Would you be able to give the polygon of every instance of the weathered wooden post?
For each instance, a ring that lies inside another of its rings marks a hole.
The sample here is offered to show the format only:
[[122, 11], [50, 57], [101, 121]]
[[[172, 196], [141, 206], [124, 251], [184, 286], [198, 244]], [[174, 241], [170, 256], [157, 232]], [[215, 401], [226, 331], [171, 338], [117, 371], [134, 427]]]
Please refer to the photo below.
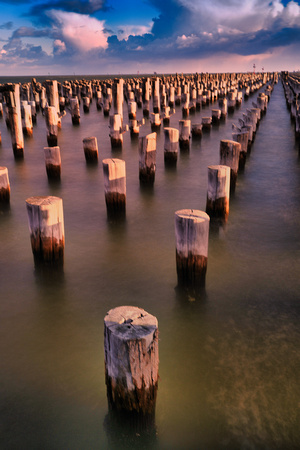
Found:
[[191, 130], [192, 138], [195, 139], [200, 139], [202, 136], [202, 123], [196, 123], [191, 125]]
[[210, 218], [205, 212], [197, 210], [188, 209], [180, 210], [175, 213], [176, 256], [178, 286], [196, 293], [205, 286], [205, 282], [207, 267], [208, 251], [209, 229]]
[[57, 80], [46, 80], [45, 82], [46, 86], [46, 90], [48, 99], [48, 102], [49, 106], [54, 107], [57, 116], [56, 120], [58, 128], [59, 127], [61, 127], [61, 121], [59, 113], [60, 113], [59, 101], [58, 86]]
[[159, 115], [160, 111], [160, 79], [157, 77], [153, 79], [153, 84], [152, 82], [153, 88], [152, 96], [153, 102], [153, 111], [156, 115], [157, 112]]
[[28, 104], [23, 104], [22, 107], [22, 126], [23, 134], [27, 136], [32, 136], [33, 134], [33, 128], [31, 110], [31, 106]]
[[165, 129], [164, 127], [164, 134], [165, 138], [164, 143], [164, 160], [165, 164], [172, 165], [176, 165], [178, 156], [179, 140], [179, 131], [178, 129], [166, 127]]
[[64, 229], [63, 206], [62, 199], [54, 196], [38, 196], [28, 198], [26, 201], [32, 250], [34, 257], [35, 264], [62, 265], [64, 257], [65, 237]]
[[82, 98], [83, 102], [83, 109], [84, 113], [89, 113], [90, 107], [90, 98], [86, 96]]
[[239, 156], [239, 170], [243, 170], [245, 166], [248, 148], [248, 144], [249, 132], [247, 131], [236, 131], [232, 133], [232, 137], [233, 141], [239, 142], [241, 144], [241, 148]]
[[189, 92], [186, 92], [182, 94], [182, 105], [183, 103], [182, 110], [182, 116], [184, 119], [188, 117], [189, 115], [190, 97], [190, 96]]
[[175, 103], [175, 88], [172, 84], [169, 89], [169, 101], [168, 103], [169, 107], [173, 108]]
[[230, 179], [230, 192], [234, 192], [236, 185], [237, 178], [239, 165], [239, 156], [241, 149], [241, 144], [232, 140], [220, 140], [220, 164], [223, 165], [229, 166], [231, 170]]
[[221, 110], [219, 109], [212, 109], [212, 124], [218, 124], [220, 123], [221, 115]]
[[208, 167], [208, 188], [207, 192], [206, 213], [210, 216], [211, 220], [216, 220], [222, 224], [226, 222], [228, 217], [229, 211], [230, 182], [230, 167], [222, 165], [212, 165]]
[[10, 201], [10, 186], [8, 174], [8, 169], [5, 167], [0, 167], [0, 204], [8, 204]]
[[123, 122], [122, 118], [119, 114], [115, 113], [114, 115], [110, 115], [109, 118], [109, 122], [110, 134], [109, 134], [111, 142], [111, 147], [114, 148], [121, 148], [123, 144], [123, 133], [128, 129], [123, 130]]
[[83, 146], [85, 157], [87, 163], [93, 163], [98, 161], [98, 149], [97, 138], [95, 137], [88, 137], [83, 139]]
[[191, 125], [191, 121], [182, 119], [183, 120], [179, 120], [179, 145], [181, 150], [188, 150], [190, 145]]
[[133, 120], [136, 119], [136, 112], [137, 106], [136, 102], [133, 101], [128, 103], [128, 114], [129, 120]]
[[131, 120], [130, 119], [129, 131], [130, 129], [130, 134], [132, 139], [137, 138], [139, 135], [139, 128], [143, 125], [145, 124], [145, 119], [143, 118], [139, 121], [135, 120], [137, 119]]
[[37, 106], [35, 101], [29, 101], [28, 104], [29, 104], [31, 108], [31, 112], [32, 122], [34, 124], [36, 124], [37, 120]]
[[8, 110], [9, 116], [9, 120], [11, 135], [13, 152], [15, 158], [23, 158], [24, 154], [24, 139], [23, 135], [21, 118], [21, 114], [17, 107], [9, 107]]
[[227, 99], [225, 98], [219, 98], [218, 103], [221, 110], [221, 119], [225, 119], [227, 115], [227, 109], [228, 111], [227, 104]]
[[159, 354], [158, 345], [158, 320], [141, 308], [130, 306], [123, 306], [112, 309], [108, 312], [104, 319], [105, 378], [107, 390], [107, 396], [109, 409], [117, 412], [132, 416], [139, 420], [146, 421], [154, 416], [158, 385]]
[[80, 108], [79, 104], [78, 97], [74, 97], [76, 98], [70, 98], [70, 108], [72, 120], [72, 124], [75, 125], [79, 125], [80, 123]]
[[126, 205], [126, 174], [125, 161], [119, 159], [113, 158], [110, 158], [102, 160], [103, 166], [104, 184], [105, 198], [108, 216], [121, 215], [125, 213]]
[[45, 108], [45, 115], [47, 130], [48, 130], [47, 137], [48, 146], [52, 147], [57, 146], [58, 128], [58, 121], [57, 123], [58, 117], [57, 112], [54, 106], [49, 106]]
[[53, 147], [44, 147], [44, 151], [46, 170], [47, 175], [49, 180], [60, 180], [61, 174], [61, 162], [60, 149], [57, 145]]
[[151, 130], [154, 131], [159, 131], [159, 130], [161, 126], [161, 121], [160, 114], [158, 113], [152, 113], [150, 114]]
[[156, 139], [157, 135], [155, 132], [139, 138], [139, 179], [141, 183], [153, 184], [155, 179], [156, 159]]
[[208, 133], [211, 129], [212, 125], [212, 117], [210, 116], [208, 117], [202, 117], [202, 130], [204, 131], [208, 131]]

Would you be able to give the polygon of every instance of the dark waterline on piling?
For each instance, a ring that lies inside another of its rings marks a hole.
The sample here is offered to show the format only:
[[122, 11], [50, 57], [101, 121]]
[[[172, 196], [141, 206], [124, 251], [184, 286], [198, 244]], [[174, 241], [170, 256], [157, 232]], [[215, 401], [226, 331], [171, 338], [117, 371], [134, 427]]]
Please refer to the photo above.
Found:
[[[126, 219], [121, 222], [108, 219], [104, 194], [102, 165], [86, 165], [82, 142], [87, 136], [96, 136], [100, 159], [115, 157], [109, 138], [109, 121], [92, 101], [89, 115], [81, 114], [80, 126], [73, 127], [70, 114], [64, 117], [58, 135], [62, 163], [60, 184], [49, 183], [46, 175], [43, 148], [47, 146], [47, 133], [44, 119], [39, 112], [32, 139], [25, 141], [24, 160], [15, 161], [4, 118], [0, 118], [2, 145], [0, 149], [0, 165], [8, 168], [11, 189], [10, 208], [0, 213], [1, 258], [0, 262], [1, 421], [3, 425], [0, 441], [3, 448], [84, 449], [113, 448], [149, 448], [264, 449], [297, 449], [300, 443], [299, 421], [300, 311], [299, 295], [300, 289], [300, 167], [297, 144], [280, 82], [274, 89], [265, 115], [262, 119], [243, 173], [239, 175], [234, 196], [230, 198], [229, 217], [224, 231], [210, 234], [205, 292], [202, 299], [187, 298], [175, 289], [177, 283], [174, 228], [174, 211], [185, 208], [205, 209], [207, 189], [207, 165], [219, 164], [220, 139], [231, 139], [232, 126], [256, 97], [256, 93], [220, 125], [202, 136], [201, 140], [191, 140], [189, 152], [179, 152], [176, 169], [168, 170], [164, 164], [164, 132], [158, 132], [155, 182], [152, 190], [140, 188], [138, 141], [132, 141], [128, 132], [124, 136], [123, 147], [117, 157], [126, 160]], [[160, 362], [154, 436], [126, 435], [126, 431], [114, 423], [108, 427], [103, 346], [103, 318], [110, 308], [128, 304], [141, 307], [158, 318], [160, 333]], [[40, 272], [34, 268], [24, 199], [35, 195], [53, 195], [63, 198], [66, 242], [63, 272]], [[193, 124], [208, 116], [213, 105], [209, 105], [190, 118]], [[170, 119], [170, 127], [177, 127], [183, 113], [179, 105]], [[140, 136], [151, 133], [150, 119], [140, 130]], [[142, 117], [142, 109], [137, 109], [138, 120]], [[124, 118], [128, 116], [124, 102]]]

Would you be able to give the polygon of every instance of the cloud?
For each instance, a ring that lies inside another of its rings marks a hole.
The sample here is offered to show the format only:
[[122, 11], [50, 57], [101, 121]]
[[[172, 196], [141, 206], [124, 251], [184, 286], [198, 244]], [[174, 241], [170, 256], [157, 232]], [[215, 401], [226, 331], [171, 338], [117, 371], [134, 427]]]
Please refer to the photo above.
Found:
[[64, 42], [59, 39], [55, 39], [53, 43], [53, 54], [58, 55], [62, 54], [62, 53], [66, 52], [66, 46]]
[[13, 22], [12, 21], [8, 21], [8, 22], [1, 24], [0, 25], [0, 29], [4, 29], [8, 30], [12, 29], [13, 25]]
[[104, 21], [100, 21], [94, 18], [80, 14], [67, 12], [56, 10], [49, 10], [47, 14], [59, 32], [61, 39], [67, 47], [69, 46], [80, 51], [88, 51], [96, 48], [101, 49], [107, 48], [107, 35], [104, 30]]
[[117, 34], [119, 38], [126, 40], [128, 40], [129, 36], [139, 36], [151, 33], [151, 30], [153, 26], [153, 22], [150, 22], [148, 26], [146, 25], [122, 25], [118, 27], [118, 32]]

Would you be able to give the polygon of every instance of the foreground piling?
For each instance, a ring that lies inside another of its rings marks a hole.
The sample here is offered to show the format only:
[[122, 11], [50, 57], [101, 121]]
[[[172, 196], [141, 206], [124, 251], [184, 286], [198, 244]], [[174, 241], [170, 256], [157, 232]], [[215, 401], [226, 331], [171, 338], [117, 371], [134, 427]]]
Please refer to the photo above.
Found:
[[214, 220], [221, 223], [221, 224], [226, 222], [228, 218], [229, 212], [230, 181], [230, 167], [222, 165], [212, 165], [208, 167], [208, 188], [207, 192], [206, 213], [210, 216], [211, 220]]
[[208, 248], [209, 228], [210, 218], [205, 212], [197, 210], [186, 209], [175, 212], [176, 257], [177, 274], [178, 282], [178, 286], [195, 292], [202, 289], [205, 285], [205, 281], [207, 268]]
[[104, 319], [105, 378], [109, 409], [128, 415], [132, 415], [141, 420], [154, 416], [158, 384], [159, 353], [158, 348], [158, 320], [141, 308], [130, 306], [122, 306], [113, 309], [108, 312]]
[[105, 198], [107, 210], [108, 215], [116, 215], [125, 213], [126, 203], [126, 172], [125, 161], [115, 158], [110, 158], [102, 160], [103, 166], [104, 184]]
[[8, 169], [5, 167], [0, 167], [0, 204], [6, 204], [10, 202], [10, 186], [8, 174]]
[[34, 256], [34, 260], [36, 265], [40, 264], [59, 265], [63, 264], [65, 241], [63, 209], [62, 199], [54, 196], [37, 196], [28, 198], [26, 202], [32, 250]]
[[141, 183], [146, 183], [153, 184], [155, 179], [156, 159], [156, 139], [157, 135], [155, 132], [139, 138], [139, 179]]

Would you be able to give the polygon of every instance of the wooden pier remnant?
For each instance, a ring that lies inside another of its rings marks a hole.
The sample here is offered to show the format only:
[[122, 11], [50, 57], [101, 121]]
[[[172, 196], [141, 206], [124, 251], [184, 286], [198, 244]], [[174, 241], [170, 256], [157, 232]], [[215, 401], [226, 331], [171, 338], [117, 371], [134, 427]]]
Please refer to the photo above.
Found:
[[199, 210], [187, 209], [176, 211], [175, 216], [176, 255], [176, 260], [178, 287], [186, 289], [194, 293], [204, 288], [207, 268], [209, 231], [210, 217], [204, 212]]
[[156, 139], [157, 135], [155, 132], [139, 138], [139, 179], [141, 183], [153, 184], [155, 179], [156, 159]]
[[241, 148], [239, 156], [239, 170], [243, 170], [245, 166], [248, 148], [249, 132], [247, 131], [235, 131], [232, 133], [232, 137], [233, 141], [239, 142], [241, 144]]
[[220, 140], [220, 165], [224, 165], [229, 166], [231, 170], [230, 175], [230, 192], [234, 192], [235, 190], [238, 172], [239, 166], [239, 157], [241, 149], [241, 143], [231, 140]]
[[164, 143], [164, 161], [166, 165], [176, 165], [178, 156], [179, 140], [179, 130], [174, 128], [173, 128], [168, 127], [164, 128], [164, 134], [165, 138]]
[[70, 109], [72, 121], [73, 126], [74, 125], [79, 125], [80, 123], [80, 108], [79, 104], [78, 97], [73, 97], [75, 98], [70, 98]]
[[154, 416], [158, 385], [159, 354], [158, 339], [158, 323], [157, 318], [140, 308], [132, 306], [120, 306], [109, 311], [104, 319], [104, 341], [105, 363], [105, 379], [109, 409], [121, 413], [145, 420]]
[[228, 103], [226, 98], [219, 98], [218, 102], [220, 110], [221, 110], [221, 119], [226, 119], [228, 110]]
[[211, 221], [215, 221], [221, 224], [226, 223], [229, 213], [230, 180], [230, 167], [222, 165], [209, 165], [208, 168], [208, 188], [207, 193], [206, 212], [210, 217]]
[[109, 158], [102, 161], [103, 166], [104, 184], [105, 200], [106, 202], [107, 212], [109, 216], [116, 216], [125, 214], [126, 206], [126, 170], [125, 161], [115, 158]]
[[123, 142], [123, 133], [129, 129], [127, 125], [127, 128], [123, 129], [123, 120], [121, 115], [117, 113], [114, 114], [109, 116], [109, 122], [110, 134], [109, 134], [111, 142], [111, 147], [114, 148], [122, 148]]
[[10, 186], [8, 173], [8, 169], [5, 167], [0, 167], [0, 204], [8, 204], [10, 201]]
[[183, 120], [179, 120], [179, 145], [181, 150], [189, 150], [190, 145], [191, 127], [191, 121], [187, 119], [181, 119]]
[[52, 147], [44, 147], [44, 151], [46, 170], [47, 176], [49, 180], [60, 180], [61, 176], [61, 162], [60, 147], [56, 146]]
[[29, 228], [31, 241], [31, 245], [35, 263], [37, 265], [41, 264], [54, 265], [62, 265], [64, 258], [65, 237], [63, 211], [63, 203], [61, 198], [50, 196], [34, 196], [36, 197], [31, 197], [26, 200], [26, 205], [29, 223]]
[[31, 105], [27, 104], [23, 104], [21, 109], [22, 119], [22, 126], [23, 134], [26, 136], [32, 136], [33, 134], [33, 129], [32, 114]]
[[52, 147], [57, 146], [58, 134], [58, 117], [57, 112], [54, 106], [47, 106], [45, 109], [45, 115], [47, 130], [47, 138], [48, 146]]
[[83, 139], [83, 146], [85, 158], [87, 163], [94, 163], [98, 161], [98, 149], [97, 138], [93, 136], [94, 137], [88, 137]]
[[195, 123], [191, 125], [191, 130], [192, 138], [195, 139], [201, 139], [202, 135], [202, 123]]

